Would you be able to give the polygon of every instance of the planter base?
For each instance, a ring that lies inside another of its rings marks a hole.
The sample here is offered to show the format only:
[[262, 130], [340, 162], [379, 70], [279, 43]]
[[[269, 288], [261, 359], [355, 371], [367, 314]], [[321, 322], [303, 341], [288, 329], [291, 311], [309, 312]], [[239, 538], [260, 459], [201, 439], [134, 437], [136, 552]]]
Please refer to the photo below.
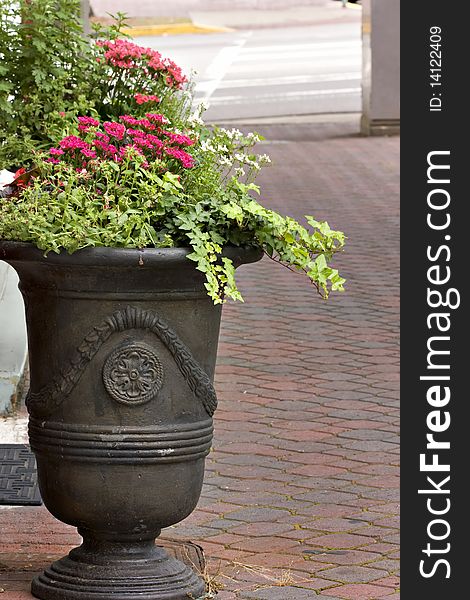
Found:
[[32, 582], [31, 590], [33, 595], [43, 600], [133, 600], [137, 598], [144, 600], [180, 600], [197, 599], [204, 595], [205, 589], [204, 582], [187, 565], [169, 555], [164, 548], [155, 545], [153, 541], [121, 544], [106, 542], [90, 544], [86, 542], [81, 546], [71, 551], [69, 555], [55, 562]]

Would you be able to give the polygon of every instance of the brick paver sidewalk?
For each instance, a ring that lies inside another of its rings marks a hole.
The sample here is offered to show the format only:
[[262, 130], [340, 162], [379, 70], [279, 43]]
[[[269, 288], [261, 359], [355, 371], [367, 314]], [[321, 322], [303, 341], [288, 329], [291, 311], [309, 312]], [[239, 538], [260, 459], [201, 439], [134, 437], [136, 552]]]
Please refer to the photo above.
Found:
[[[214, 449], [208, 458], [205, 484], [199, 506], [190, 518], [164, 533], [171, 538], [190, 539], [204, 548], [214, 586], [224, 585], [218, 599], [314, 600], [398, 598], [398, 324], [398, 238], [398, 138], [362, 138], [352, 134], [351, 124], [317, 124], [258, 128], [273, 142], [262, 148], [270, 154], [275, 165], [263, 174], [261, 184], [271, 207], [298, 217], [309, 213], [348, 234], [347, 250], [336, 262], [348, 280], [347, 292], [323, 303], [307, 281], [266, 259], [259, 263], [239, 269], [239, 282], [247, 303], [225, 306], [216, 380], [220, 403], [216, 416]], [[17, 553], [18, 570], [41, 556], [44, 564], [78, 541], [71, 529], [54, 522], [41, 508], [0, 509], [0, 529], [4, 551]], [[17, 600], [30, 598], [27, 581], [17, 570], [9, 574], [5, 592], [0, 599]]]

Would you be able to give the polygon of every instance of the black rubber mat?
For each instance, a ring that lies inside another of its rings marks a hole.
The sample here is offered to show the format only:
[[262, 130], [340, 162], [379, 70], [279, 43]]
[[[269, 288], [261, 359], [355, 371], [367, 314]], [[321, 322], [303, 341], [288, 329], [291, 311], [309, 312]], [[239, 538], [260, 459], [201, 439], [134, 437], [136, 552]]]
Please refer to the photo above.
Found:
[[0, 505], [41, 505], [42, 503], [37, 483], [36, 463], [35, 458], [28, 445], [22, 444], [0, 444]]

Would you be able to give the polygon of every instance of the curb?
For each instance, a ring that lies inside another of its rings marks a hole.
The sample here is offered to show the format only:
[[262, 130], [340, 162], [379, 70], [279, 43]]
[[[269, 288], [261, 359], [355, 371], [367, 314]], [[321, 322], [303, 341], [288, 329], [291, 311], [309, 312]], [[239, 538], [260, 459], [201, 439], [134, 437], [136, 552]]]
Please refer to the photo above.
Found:
[[148, 36], [183, 35], [181, 34], [201, 34], [224, 33], [235, 31], [231, 28], [220, 26], [209, 26], [190, 22], [188, 23], [173, 23], [149, 25], [138, 25], [123, 29], [123, 31], [133, 37]]

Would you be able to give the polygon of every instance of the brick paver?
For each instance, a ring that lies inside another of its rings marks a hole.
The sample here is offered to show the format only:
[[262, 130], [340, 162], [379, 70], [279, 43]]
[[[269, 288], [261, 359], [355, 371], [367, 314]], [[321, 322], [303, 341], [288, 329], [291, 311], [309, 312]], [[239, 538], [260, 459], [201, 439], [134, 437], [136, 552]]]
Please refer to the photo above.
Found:
[[[189, 539], [203, 546], [221, 600], [305, 600], [369, 600], [398, 597], [398, 329], [399, 325], [398, 280], [398, 138], [363, 138], [351, 134], [350, 124], [259, 127], [259, 131], [272, 141], [261, 149], [269, 153], [275, 165], [262, 175], [263, 196], [272, 208], [299, 217], [309, 213], [348, 234], [347, 250], [335, 262], [348, 281], [346, 292], [323, 303], [308, 282], [265, 258], [260, 263], [239, 269], [239, 282], [246, 304], [228, 304], [224, 309], [216, 381], [220, 404], [216, 415], [214, 448], [208, 458], [205, 483], [199, 507], [187, 520], [165, 532], [166, 537]], [[0, 509], [3, 552], [16, 553], [18, 572], [60, 554], [77, 541], [74, 531], [46, 516], [43, 508]], [[30, 598], [26, 576], [9, 572], [1, 599], [20, 600]], [[16, 524], [21, 520], [21, 536]]]

